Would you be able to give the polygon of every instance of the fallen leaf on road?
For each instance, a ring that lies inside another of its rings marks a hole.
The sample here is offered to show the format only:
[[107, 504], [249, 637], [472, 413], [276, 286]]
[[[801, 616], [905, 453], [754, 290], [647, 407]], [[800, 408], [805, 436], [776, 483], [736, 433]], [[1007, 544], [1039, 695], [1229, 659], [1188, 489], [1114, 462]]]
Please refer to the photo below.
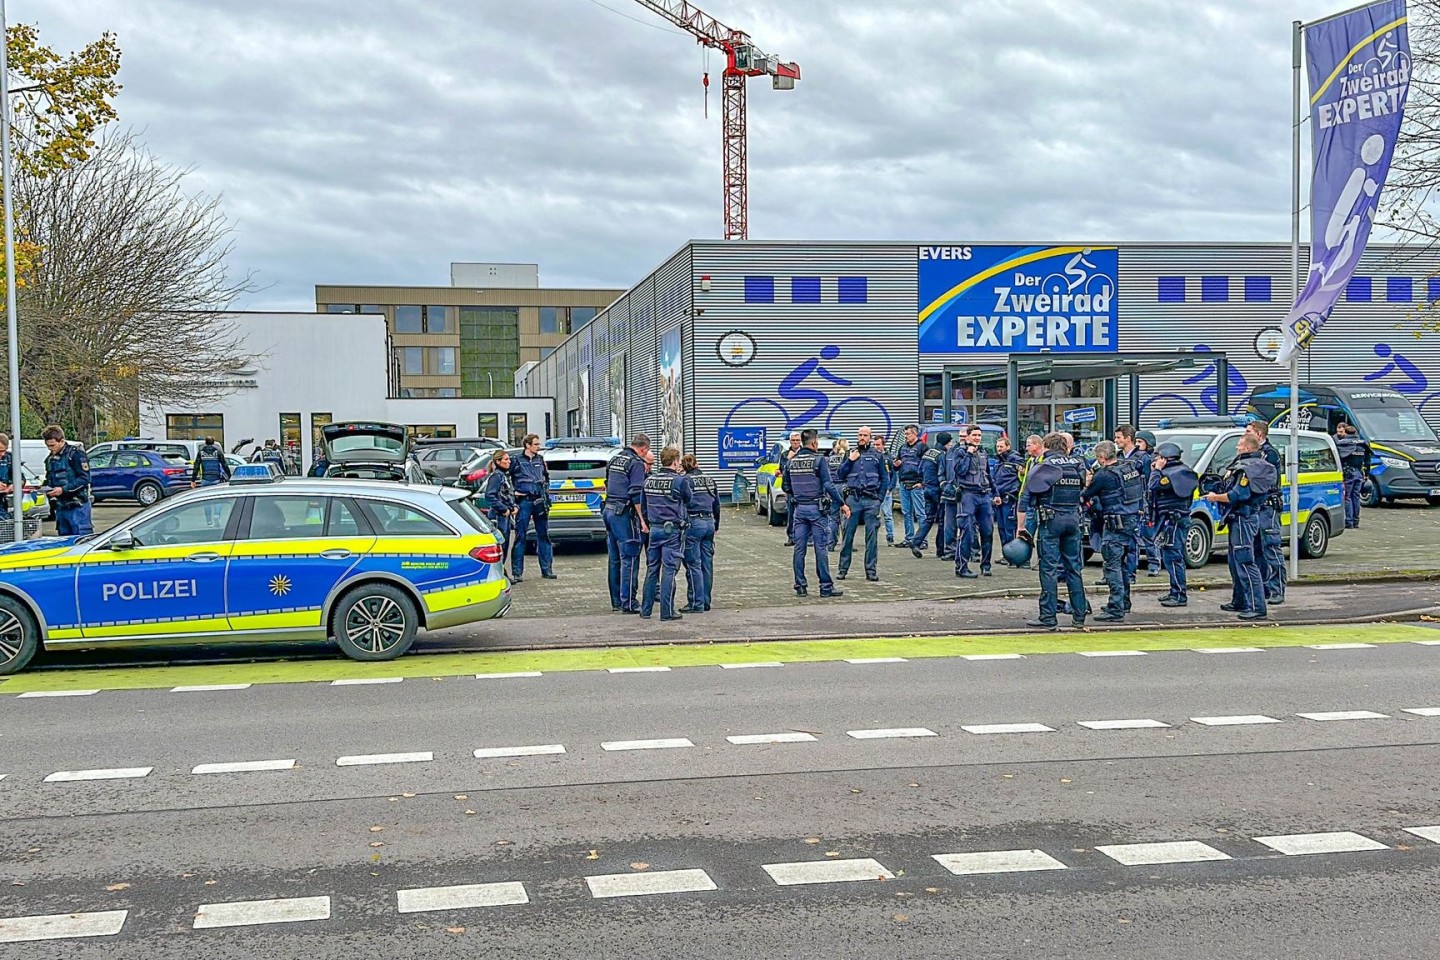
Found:
[[369, 828], [369, 832], [376, 833], [383, 832], [385, 828], [382, 826], [376, 825]]
[[407, 793], [402, 793], [401, 797], [408, 798], [413, 798], [418, 794], [411, 792], [405, 792]]
[[370, 844], [370, 848], [380, 848], [384, 846], [384, 842], [380, 841], [375, 841]]
[[840, 856], [840, 852], [836, 851], [826, 851], [824, 856], [831, 857], [836, 857]]
[[105, 890], [109, 892], [117, 892], [130, 889], [131, 884], [122, 882], [111, 884], [105, 887]]
[[204, 881], [205, 885], [216, 885], [219, 881], [212, 879]]
[[804, 840], [805, 843], [812, 845], [818, 844], [821, 842], [820, 838], [814, 837], [809, 837]]
[[462, 934], [466, 932], [466, 928], [462, 926], [457, 927], [447, 927], [446, 932], [451, 934], [458, 935]]
[[374, 853], [371, 857], [371, 862], [379, 862], [382, 856], [378, 853]]
[[11, 886], [22, 887], [26, 885], [24, 881], [17, 880], [12, 882]]
[[397, 797], [389, 797], [387, 801], [393, 803], [395, 802], [399, 802], [397, 801], [401, 798]]
[[650, 865], [645, 862], [637, 862], [639, 861], [630, 863], [631, 869], [638, 871], [643, 871], [648, 869]]
[[594, 861], [600, 859], [600, 855], [598, 850], [590, 850], [585, 858], [590, 861]]
[[1121, 924], [1129, 924], [1133, 922], [1130, 919], [1120, 918], [1116, 921]]
[[194, 878], [195, 874], [193, 873], [182, 873], [181, 876], [184, 879]]
[[934, 894], [940, 892], [940, 889], [935, 887], [925, 887], [925, 892]]
[[1072, 782], [1072, 780], [1067, 778], [1061, 778], [1059, 782], [1063, 784], [1068, 784]]
[[1002, 774], [1002, 779], [1013, 779], [1015, 775], [1013, 774]]
[[860, 794], [863, 792], [857, 788], [851, 788], [850, 792], [853, 794]]
[[464, 815], [476, 815], [477, 811], [472, 809], [468, 809], [464, 811]]
[[455, 795], [454, 798], [455, 800], [460, 801], [469, 800], [468, 795], [461, 794], [459, 795]]
[[505, 840], [497, 840], [494, 845], [500, 847], [508, 846], [513, 845], [513, 841]]
[[921, 785], [918, 783], [913, 783], [913, 782], [908, 784], [909, 787], [913, 788], [917, 788]]
[[909, 919], [908, 915], [899, 913], [894, 915], [894, 920], [897, 922], [907, 922]]

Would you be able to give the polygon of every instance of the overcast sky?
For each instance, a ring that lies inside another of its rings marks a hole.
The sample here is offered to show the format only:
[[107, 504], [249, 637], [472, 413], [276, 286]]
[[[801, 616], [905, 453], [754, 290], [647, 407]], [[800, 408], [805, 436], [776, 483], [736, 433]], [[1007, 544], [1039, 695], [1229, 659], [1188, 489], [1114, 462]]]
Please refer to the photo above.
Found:
[[[630, 286], [687, 239], [721, 237], [719, 56], [711, 56], [710, 118], [702, 116], [703, 53], [689, 37], [627, 0], [10, 0], [10, 19], [38, 24], [43, 40], [65, 51], [112, 30], [123, 49], [119, 116], [163, 161], [193, 168], [192, 187], [219, 195], [235, 229], [234, 271], [253, 272], [261, 288], [241, 305], [254, 309], [313, 309], [315, 283], [446, 284], [451, 260], [539, 262], [543, 285]], [[1290, 22], [1336, 12], [1347, 0], [708, 0], [704, 8], [804, 72], [795, 91], [777, 92], [763, 79], [750, 84], [751, 239], [1074, 240], [1284, 240], [1289, 238]]]

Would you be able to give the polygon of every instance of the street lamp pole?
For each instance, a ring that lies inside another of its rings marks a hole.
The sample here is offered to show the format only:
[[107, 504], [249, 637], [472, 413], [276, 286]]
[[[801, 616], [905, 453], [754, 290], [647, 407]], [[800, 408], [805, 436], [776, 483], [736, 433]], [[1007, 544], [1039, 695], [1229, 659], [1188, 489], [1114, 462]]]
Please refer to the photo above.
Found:
[[19, 375], [19, 349], [13, 208], [11, 137], [11, 110], [8, 65], [8, 22], [4, 0], [0, 0], [0, 187], [3, 191], [3, 215], [8, 351], [9, 399], [11, 418], [11, 514], [14, 525], [14, 541], [24, 539], [22, 441]]

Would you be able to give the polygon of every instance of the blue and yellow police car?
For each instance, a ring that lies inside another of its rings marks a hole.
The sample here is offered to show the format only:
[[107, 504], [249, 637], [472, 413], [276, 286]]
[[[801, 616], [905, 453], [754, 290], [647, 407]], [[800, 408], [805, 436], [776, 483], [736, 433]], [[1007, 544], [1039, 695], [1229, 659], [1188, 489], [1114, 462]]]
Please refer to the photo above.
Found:
[[367, 661], [392, 660], [408, 651], [419, 629], [432, 630], [505, 616], [512, 600], [497, 536], [464, 490], [379, 481], [281, 478], [265, 463], [239, 467], [232, 481], [179, 494], [96, 536], [42, 538], [0, 547], [0, 675], [21, 670], [42, 647], [264, 640], [333, 640], [350, 658]]

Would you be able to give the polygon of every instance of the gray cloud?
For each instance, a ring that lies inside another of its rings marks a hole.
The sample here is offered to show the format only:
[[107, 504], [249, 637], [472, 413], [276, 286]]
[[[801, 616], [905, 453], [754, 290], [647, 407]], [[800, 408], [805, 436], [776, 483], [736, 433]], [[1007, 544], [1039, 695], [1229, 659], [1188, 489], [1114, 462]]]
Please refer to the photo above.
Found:
[[[702, 51], [630, 0], [564, 0], [183, 0], [69, 0], [64, 4], [12, 2], [11, 18], [39, 24], [44, 40], [66, 49], [113, 29], [124, 51], [120, 115], [162, 160], [194, 168], [193, 188], [219, 194], [236, 227], [234, 269], [254, 272], [263, 288], [244, 305], [254, 308], [304, 308], [317, 282], [445, 283], [451, 259], [539, 261], [546, 284], [629, 285], [686, 239], [720, 234], [720, 56], [711, 54], [710, 119], [701, 117]], [[1288, 238], [1290, 21], [1333, 13], [1341, 1], [989, 0], [708, 0], [708, 11], [748, 31], [768, 52], [801, 63], [804, 78], [794, 92], [774, 92], [762, 80], [750, 84], [751, 234], [754, 238], [1003, 240], [1007, 239], [1272, 240]]]

